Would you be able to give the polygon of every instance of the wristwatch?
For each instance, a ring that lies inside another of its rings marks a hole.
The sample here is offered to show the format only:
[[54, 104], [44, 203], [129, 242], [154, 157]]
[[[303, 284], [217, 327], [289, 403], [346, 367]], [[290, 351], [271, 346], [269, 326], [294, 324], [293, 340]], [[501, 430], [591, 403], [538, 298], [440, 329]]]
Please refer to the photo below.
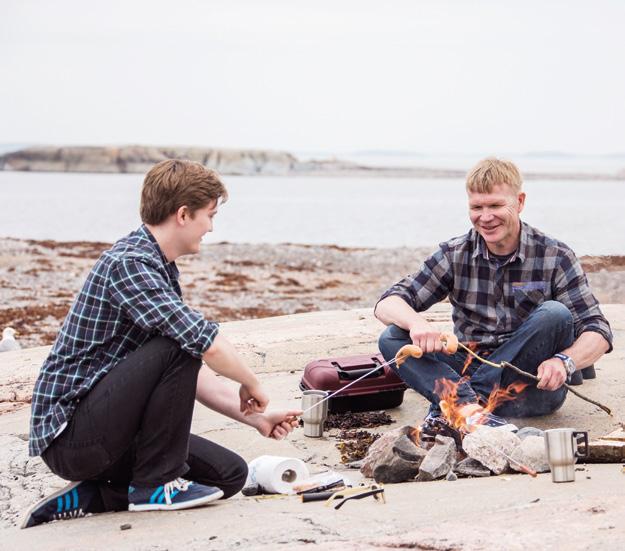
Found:
[[570, 378], [574, 374], [576, 370], [576, 366], [574, 360], [569, 356], [565, 354], [561, 353], [556, 353], [553, 357], [560, 359], [563, 363], [567, 373], [567, 378]]

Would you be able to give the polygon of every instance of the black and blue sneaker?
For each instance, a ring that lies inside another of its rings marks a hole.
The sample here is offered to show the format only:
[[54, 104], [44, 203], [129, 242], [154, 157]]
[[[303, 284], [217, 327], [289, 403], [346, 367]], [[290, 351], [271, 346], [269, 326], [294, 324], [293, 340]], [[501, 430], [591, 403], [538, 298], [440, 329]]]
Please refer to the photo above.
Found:
[[49, 522], [83, 517], [93, 513], [99, 513], [104, 511], [97, 482], [88, 481], [73, 482], [35, 504], [27, 513], [20, 528], [28, 528]]
[[218, 488], [197, 483], [180, 478], [156, 487], [140, 487], [130, 486], [128, 491], [129, 511], [172, 510], [180, 510], [204, 505], [217, 500], [223, 496], [223, 491]]

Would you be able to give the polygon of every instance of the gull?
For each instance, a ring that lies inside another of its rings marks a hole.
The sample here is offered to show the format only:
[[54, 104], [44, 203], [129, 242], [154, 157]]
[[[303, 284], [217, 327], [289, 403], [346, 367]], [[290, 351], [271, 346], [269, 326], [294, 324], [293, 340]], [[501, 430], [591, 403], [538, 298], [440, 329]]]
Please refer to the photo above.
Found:
[[17, 350], [21, 348], [20, 344], [15, 340], [16, 331], [11, 327], [6, 327], [2, 333], [2, 338], [0, 341], [0, 352], [5, 352], [10, 351]]

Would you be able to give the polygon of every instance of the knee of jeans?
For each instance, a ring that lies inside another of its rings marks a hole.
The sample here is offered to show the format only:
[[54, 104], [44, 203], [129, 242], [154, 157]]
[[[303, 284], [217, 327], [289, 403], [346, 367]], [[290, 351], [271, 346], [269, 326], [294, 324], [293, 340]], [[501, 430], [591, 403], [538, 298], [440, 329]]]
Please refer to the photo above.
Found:
[[552, 300], [549, 300], [540, 305], [539, 309], [537, 311], [545, 318], [545, 322], [552, 327], [556, 326], [560, 327], [573, 326], [573, 317], [571, 312], [565, 305], [560, 302]]
[[244, 487], [248, 473], [248, 466], [244, 459], [239, 456], [231, 466], [231, 471], [229, 479], [223, 483], [220, 487], [224, 493], [223, 499], [226, 499], [236, 494]]
[[395, 325], [391, 324], [381, 333], [378, 342], [379, 349], [384, 356], [386, 352], [395, 355], [396, 350], [403, 346], [402, 340], [410, 341], [409, 333], [403, 329]]
[[178, 342], [168, 337], [162, 336], [155, 336], [148, 344], [149, 346], [157, 348], [162, 355], [172, 354], [171, 358], [173, 359], [175, 355], [179, 354], [183, 356], [183, 360], [191, 366], [195, 367], [199, 370], [202, 364], [202, 359], [194, 357], [186, 351], [182, 349]]

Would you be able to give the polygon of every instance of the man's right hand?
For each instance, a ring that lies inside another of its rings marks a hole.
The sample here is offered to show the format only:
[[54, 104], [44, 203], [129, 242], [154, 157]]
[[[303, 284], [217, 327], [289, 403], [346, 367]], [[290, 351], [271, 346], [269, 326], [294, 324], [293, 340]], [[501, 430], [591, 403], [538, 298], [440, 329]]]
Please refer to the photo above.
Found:
[[241, 385], [239, 390], [240, 404], [240, 411], [246, 415], [253, 413], [263, 413], [265, 410], [269, 402], [269, 398], [259, 384], [254, 386]]
[[413, 343], [421, 348], [424, 354], [443, 351], [444, 347], [440, 338], [441, 336], [441, 332], [437, 330], [427, 322], [416, 324], [411, 327], [409, 333]]

